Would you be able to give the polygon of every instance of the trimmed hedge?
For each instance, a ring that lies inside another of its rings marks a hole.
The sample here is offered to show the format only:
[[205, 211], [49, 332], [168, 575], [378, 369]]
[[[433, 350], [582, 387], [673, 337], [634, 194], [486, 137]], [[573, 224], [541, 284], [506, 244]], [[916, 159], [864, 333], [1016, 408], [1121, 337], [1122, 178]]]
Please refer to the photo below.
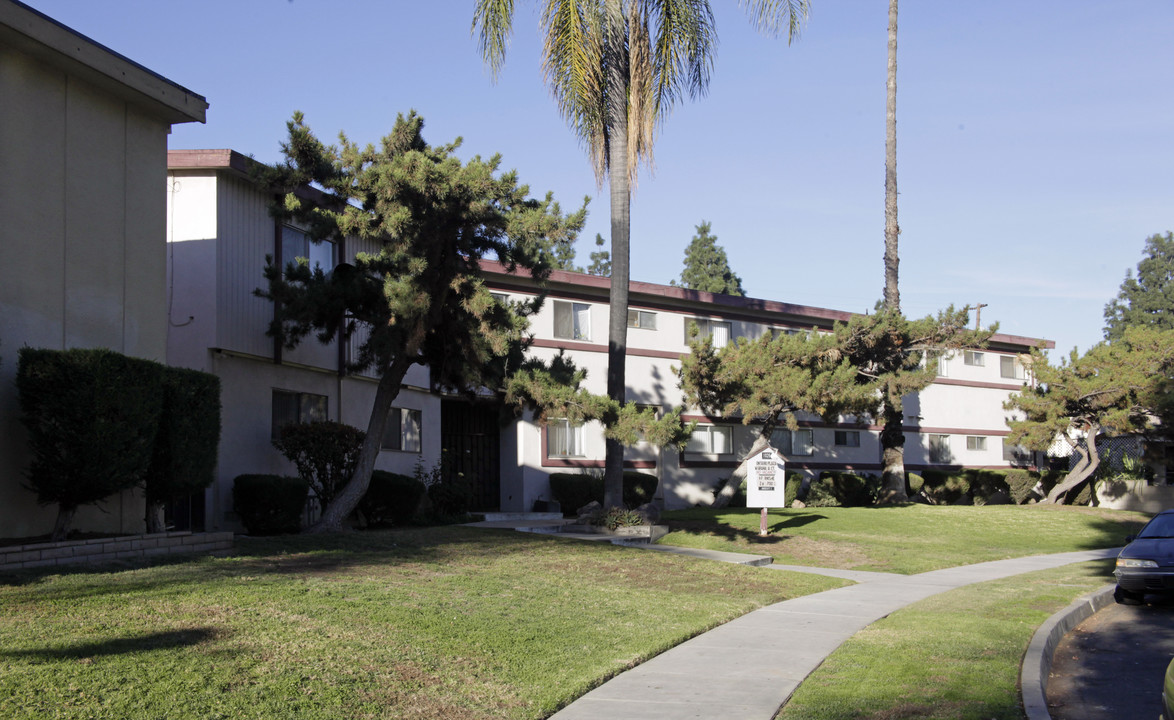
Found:
[[162, 388], [162, 409], [154, 451], [145, 480], [145, 492], [148, 506], [163, 504], [208, 487], [214, 480], [221, 426], [220, 380], [216, 375], [182, 368], [164, 368]]
[[142, 483], [151, 462], [162, 406], [162, 365], [103, 349], [75, 349], [64, 351], [27, 348], [18, 351], [17, 385], [23, 423], [27, 429], [32, 460], [27, 473], [29, 489], [36, 493], [38, 504], [59, 504], [59, 515], [53, 538], [63, 538], [77, 506], [93, 503]]
[[810, 507], [861, 507], [874, 505], [880, 488], [880, 480], [871, 474], [864, 476], [849, 472], [837, 471], [823, 471], [818, 478], [811, 483], [804, 503]]
[[[604, 485], [602, 477], [591, 473], [552, 473], [549, 478], [552, 495], [565, 513], [572, 513], [593, 501], [603, 503]], [[623, 504], [630, 509], [652, 501], [659, 479], [654, 475], [633, 471], [624, 471], [623, 476]]]
[[240, 520], [250, 535], [272, 535], [299, 532], [309, 492], [309, 484], [304, 478], [264, 474], [245, 474], [235, 477], [233, 489], [234, 508]]
[[353, 474], [365, 436], [365, 432], [346, 424], [330, 420], [305, 423], [291, 423], [281, 427], [279, 439], [272, 443], [297, 469], [299, 476], [305, 479], [314, 492], [322, 512], [326, 509]]
[[372, 474], [368, 490], [357, 506], [370, 526], [387, 525], [404, 526], [414, 518], [427, 489], [423, 482], [410, 476], [379, 470], [375, 470]]

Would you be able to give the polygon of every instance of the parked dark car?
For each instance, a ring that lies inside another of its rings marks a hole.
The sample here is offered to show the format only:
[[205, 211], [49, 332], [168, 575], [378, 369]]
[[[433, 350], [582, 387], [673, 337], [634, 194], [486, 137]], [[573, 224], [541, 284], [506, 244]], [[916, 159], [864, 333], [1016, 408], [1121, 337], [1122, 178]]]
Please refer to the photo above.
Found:
[[1128, 545], [1119, 553], [1114, 574], [1118, 583], [1114, 595], [1116, 602], [1124, 604], [1141, 604], [1146, 594], [1174, 594], [1174, 510], [1165, 510], [1154, 516], [1137, 535], [1127, 538]]

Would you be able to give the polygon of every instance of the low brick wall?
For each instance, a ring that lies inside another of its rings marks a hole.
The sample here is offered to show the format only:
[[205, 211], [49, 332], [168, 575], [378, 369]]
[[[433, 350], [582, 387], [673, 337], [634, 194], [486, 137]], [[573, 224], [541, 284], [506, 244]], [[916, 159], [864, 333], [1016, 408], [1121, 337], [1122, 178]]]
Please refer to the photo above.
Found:
[[221, 553], [233, 550], [233, 532], [196, 533], [181, 531], [174, 532], [82, 540], [19, 545], [0, 548], [0, 571], [63, 565], [99, 564], [116, 560], [141, 558], [164, 555]]

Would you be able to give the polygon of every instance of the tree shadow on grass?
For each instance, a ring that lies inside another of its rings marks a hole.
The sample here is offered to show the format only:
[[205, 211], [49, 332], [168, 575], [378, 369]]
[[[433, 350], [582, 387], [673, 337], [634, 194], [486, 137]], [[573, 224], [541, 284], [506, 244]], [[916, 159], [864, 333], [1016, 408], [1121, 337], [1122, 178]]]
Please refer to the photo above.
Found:
[[[788, 515], [771, 523], [776, 516], [768, 515], [768, 534], [765, 538], [757, 532], [757, 525], [753, 528], [740, 528], [713, 518], [705, 519], [676, 519], [670, 518], [666, 520], [671, 530], [690, 534], [712, 536], [735, 542], [740, 540], [753, 545], [772, 545], [792, 538], [791, 534], [778, 534], [784, 531], [797, 529], [828, 518], [817, 512], [801, 512], [789, 511]], [[758, 512], [753, 512], [756, 519]]]
[[66, 647], [51, 647], [14, 651], [0, 651], [0, 657], [11, 659], [39, 660], [43, 661], [88, 658], [130, 654], [186, 647], [203, 643], [225, 636], [225, 631], [208, 627], [202, 627], [161, 632], [73, 645]]

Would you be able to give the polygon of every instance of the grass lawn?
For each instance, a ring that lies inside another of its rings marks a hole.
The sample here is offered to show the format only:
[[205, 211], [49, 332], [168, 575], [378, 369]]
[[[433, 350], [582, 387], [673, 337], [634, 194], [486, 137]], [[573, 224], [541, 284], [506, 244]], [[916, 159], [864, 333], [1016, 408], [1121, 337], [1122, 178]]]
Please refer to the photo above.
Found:
[[1036, 628], [1079, 596], [1111, 582], [1112, 560], [1078, 564], [961, 588], [932, 597], [890, 615], [853, 636], [803, 682], [778, 717], [782, 720], [941, 720], [1021, 720], [1024, 716], [1017, 687], [1019, 664]]
[[518, 533], [451, 527], [319, 537], [238, 540], [238, 557], [197, 559], [132, 569], [66, 570], [0, 576], [0, 718], [497, 718], [541, 718], [618, 672], [709, 628], [764, 605], [843, 584], [820, 576], [775, 572], [594, 543], [577, 543]]
[[777, 509], [769, 511], [769, 537], [759, 538], [760, 509], [694, 509], [666, 513], [661, 521], [673, 528], [661, 544], [772, 555], [776, 563], [911, 574], [937, 569], [1013, 557], [1122, 546], [1126, 535], [1135, 533], [1148, 518], [1145, 514], [1101, 509], [1043, 505], [1023, 506], [941, 507], [914, 504], [900, 507]]

